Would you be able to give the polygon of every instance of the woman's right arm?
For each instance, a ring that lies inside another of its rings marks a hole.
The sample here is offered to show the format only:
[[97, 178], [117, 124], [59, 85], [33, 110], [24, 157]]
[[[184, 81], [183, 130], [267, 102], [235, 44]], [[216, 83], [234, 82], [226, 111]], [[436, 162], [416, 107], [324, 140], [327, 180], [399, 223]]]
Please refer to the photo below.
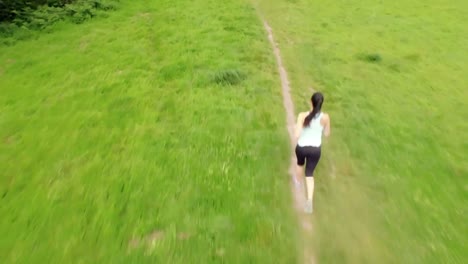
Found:
[[295, 130], [295, 137], [296, 141], [298, 140], [300, 135], [302, 131], [304, 119], [305, 118], [304, 113], [299, 113], [297, 117], [296, 125]]

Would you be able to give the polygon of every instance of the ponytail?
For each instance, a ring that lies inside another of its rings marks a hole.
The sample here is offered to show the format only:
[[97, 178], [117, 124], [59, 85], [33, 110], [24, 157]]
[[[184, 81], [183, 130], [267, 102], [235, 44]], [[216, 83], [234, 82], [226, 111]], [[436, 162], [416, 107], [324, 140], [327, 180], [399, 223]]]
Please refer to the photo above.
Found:
[[305, 127], [309, 126], [312, 120], [321, 110], [321, 109], [324, 99], [322, 94], [318, 92], [317, 92], [313, 94], [311, 99], [313, 107], [313, 109], [305, 119], [303, 125]]

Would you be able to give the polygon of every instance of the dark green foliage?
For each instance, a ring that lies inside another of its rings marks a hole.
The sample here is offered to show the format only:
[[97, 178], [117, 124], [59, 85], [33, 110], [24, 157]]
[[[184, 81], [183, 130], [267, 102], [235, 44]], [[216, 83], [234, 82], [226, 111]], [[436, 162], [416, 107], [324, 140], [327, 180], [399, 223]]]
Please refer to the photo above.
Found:
[[20, 27], [25, 27], [32, 30], [43, 29], [49, 25], [53, 24], [63, 19], [66, 15], [65, 8], [44, 6], [41, 6], [36, 9], [29, 9], [31, 8], [26, 9], [24, 13], [18, 16], [13, 20], [13, 24], [14, 24]]
[[67, 0], [30, 0], [26, 1], [22, 0], [0, 0], [0, 21], [11, 21], [18, 17], [24, 16], [28, 14], [33, 10], [43, 6], [54, 7], [62, 7], [73, 2], [79, 2], [81, 1]]
[[120, 0], [80, 0], [76, 1], [68, 0], [54, 0], [28, 1], [6, 0], [0, 0], [0, 22], [0, 36], [7, 37], [11, 37], [15, 34], [15, 39], [24, 39], [19, 35], [29, 35], [24, 33], [33, 30], [42, 30], [62, 20], [69, 20], [74, 23], [80, 24], [104, 11], [115, 9], [115, 4]]

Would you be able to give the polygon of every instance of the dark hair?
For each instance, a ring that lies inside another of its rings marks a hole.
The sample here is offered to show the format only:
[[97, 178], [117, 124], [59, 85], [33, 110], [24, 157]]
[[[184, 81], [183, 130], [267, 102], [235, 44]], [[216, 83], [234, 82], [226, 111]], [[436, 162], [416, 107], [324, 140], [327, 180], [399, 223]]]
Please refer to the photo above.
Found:
[[313, 109], [305, 119], [303, 125], [304, 127], [309, 126], [310, 123], [313, 118], [320, 112], [324, 99], [324, 98], [321, 92], [316, 92], [312, 95], [311, 100], [313, 108]]

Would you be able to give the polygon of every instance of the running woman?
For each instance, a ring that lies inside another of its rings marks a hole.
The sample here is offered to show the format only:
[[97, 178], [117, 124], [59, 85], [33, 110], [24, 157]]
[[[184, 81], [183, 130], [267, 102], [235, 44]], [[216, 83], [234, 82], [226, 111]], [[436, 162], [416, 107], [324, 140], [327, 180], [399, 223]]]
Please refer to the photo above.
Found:
[[313, 211], [314, 171], [321, 157], [321, 153], [322, 135], [329, 136], [330, 134], [330, 118], [328, 114], [321, 111], [324, 100], [323, 93], [317, 92], [311, 96], [312, 110], [309, 112], [303, 112], [298, 114], [295, 133], [297, 144], [295, 150], [297, 161], [296, 181], [299, 182], [299, 179], [303, 176], [305, 164], [305, 174], [307, 199], [305, 207], [305, 212], [311, 214]]

